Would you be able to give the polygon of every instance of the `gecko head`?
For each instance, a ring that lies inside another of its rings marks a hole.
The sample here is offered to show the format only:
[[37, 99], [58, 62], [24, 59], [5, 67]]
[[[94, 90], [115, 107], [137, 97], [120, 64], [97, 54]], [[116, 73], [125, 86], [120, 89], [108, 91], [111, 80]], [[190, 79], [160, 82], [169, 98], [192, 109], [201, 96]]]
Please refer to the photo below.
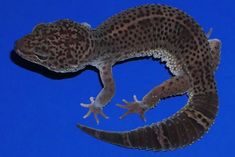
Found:
[[86, 66], [89, 61], [91, 54], [92, 49], [91, 32], [89, 28], [83, 25], [74, 22], [70, 20], [60, 20], [55, 22], [47, 24], [40, 24], [35, 27], [31, 33], [16, 41], [15, 48], [15, 52], [20, 56], [25, 59], [29, 61], [43, 66], [53, 71], [62, 73], [69, 72], [73, 72], [82, 69]]

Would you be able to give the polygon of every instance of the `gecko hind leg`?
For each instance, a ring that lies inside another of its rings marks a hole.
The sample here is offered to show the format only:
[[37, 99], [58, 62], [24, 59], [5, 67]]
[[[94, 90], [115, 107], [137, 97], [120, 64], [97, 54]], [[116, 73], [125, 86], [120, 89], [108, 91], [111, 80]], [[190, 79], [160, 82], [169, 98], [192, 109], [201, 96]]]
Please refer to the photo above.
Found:
[[135, 113], [139, 114], [141, 118], [145, 121], [146, 121], [146, 118], [144, 116], [145, 112], [154, 107], [160, 100], [161, 99], [176, 95], [180, 95], [184, 93], [190, 89], [190, 82], [188, 76], [185, 74], [184, 74], [180, 76], [175, 76], [152, 89], [152, 90], [143, 97], [142, 101], [139, 101], [135, 95], [134, 97], [134, 101], [132, 102], [128, 102], [125, 100], [123, 100], [126, 105], [122, 105], [118, 104], [117, 106], [128, 110], [122, 116], [120, 116], [120, 119], [122, 119], [128, 115], [134, 113]]
[[209, 39], [209, 41], [208, 39], [211, 50], [212, 62], [212, 66], [214, 71], [216, 70], [218, 66], [220, 61], [221, 45], [221, 41], [218, 39]]

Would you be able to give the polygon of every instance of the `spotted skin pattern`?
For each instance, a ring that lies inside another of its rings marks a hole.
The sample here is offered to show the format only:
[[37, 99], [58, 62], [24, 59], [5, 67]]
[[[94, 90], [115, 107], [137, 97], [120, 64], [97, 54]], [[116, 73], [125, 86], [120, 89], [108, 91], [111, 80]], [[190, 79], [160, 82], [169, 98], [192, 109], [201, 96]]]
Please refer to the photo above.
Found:
[[37, 25], [31, 33], [16, 42], [15, 50], [18, 55], [27, 60], [45, 67], [53, 71], [62, 73], [79, 71], [89, 64], [98, 68], [103, 85], [103, 88], [96, 98], [90, 98], [91, 104], [80, 104], [89, 109], [88, 113], [83, 117], [85, 118], [93, 113], [98, 124], [99, 121], [97, 115], [99, 114], [106, 118], [108, 118], [103, 112], [103, 107], [110, 101], [114, 94], [115, 90], [115, 84], [112, 75], [112, 66], [116, 63], [125, 60], [137, 57], [145, 57], [150, 56], [156, 58], [160, 58], [166, 64], [173, 76], [172, 78], [155, 87], [139, 101], [135, 95], [133, 102], [124, 101], [125, 105], [117, 105], [127, 110], [120, 118], [123, 118], [132, 113], [138, 113], [145, 121], [144, 113], [155, 106], [161, 99], [176, 95], [187, 93], [189, 98], [187, 103], [182, 109], [172, 116], [160, 122], [147, 126], [124, 132], [109, 132], [95, 129], [79, 124], [78, 127], [85, 132], [99, 139], [118, 145], [130, 148], [135, 148], [151, 150], [171, 150], [188, 145], [200, 138], [207, 131], [214, 121], [218, 108], [218, 98], [214, 76], [214, 72], [219, 63], [221, 43], [219, 39], [211, 39], [209, 40], [198, 24], [189, 16], [183, 12], [175, 8], [163, 5], [145, 5], [126, 10], [110, 18], [95, 29], [93, 29], [87, 24], [81, 24], [68, 20], [61, 20], [51, 23]]

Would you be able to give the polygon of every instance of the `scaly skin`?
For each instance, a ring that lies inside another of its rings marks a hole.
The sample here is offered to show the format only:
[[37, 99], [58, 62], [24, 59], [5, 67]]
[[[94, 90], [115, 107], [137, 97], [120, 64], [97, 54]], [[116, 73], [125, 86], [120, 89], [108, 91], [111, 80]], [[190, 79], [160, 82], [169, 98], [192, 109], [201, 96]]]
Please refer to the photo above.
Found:
[[160, 122], [141, 128], [125, 132], [108, 132], [94, 129], [78, 124], [78, 127], [87, 133], [99, 139], [118, 145], [131, 148], [158, 150], [170, 150], [185, 146], [192, 143], [201, 137], [209, 128], [214, 121], [218, 108], [218, 99], [215, 81], [214, 80], [214, 72], [219, 62], [221, 42], [217, 39], [208, 40], [208, 39], [198, 24], [190, 17], [178, 9], [162, 5], [146, 5], [127, 10], [112, 17], [95, 29], [90, 28], [87, 24], [81, 24], [68, 20], [62, 20], [52, 23], [39, 25], [28, 35], [17, 41], [15, 49], [20, 56], [27, 60], [43, 66], [53, 71], [65, 73], [78, 71], [88, 65], [97, 66], [104, 87], [96, 98], [90, 98], [92, 104], [80, 104], [84, 107], [88, 107], [89, 111], [83, 118], [87, 118], [93, 112], [98, 123], [97, 114], [101, 114], [103, 117], [108, 118], [102, 111], [103, 107], [110, 101], [114, 94], [115, 88], [115, 84], [112, 75], [112, 67], [115, 63], [132, 58], [150, 56], [160, 59], [165, 62], [170, 71], [174, 76], [160, 85], [155, 87], [140, 100], [134, 95], [134, 102], [128, 102], [124, 100], [125, 105], [117, 105], [128, 110], [119, 118], [122, 118], [131, 113], [138, 113], [145, 121], [144, 113], [155, 105], [160, 99], [175, 95], [187, 93], [189, 97], [188, 104], [174, 115]]

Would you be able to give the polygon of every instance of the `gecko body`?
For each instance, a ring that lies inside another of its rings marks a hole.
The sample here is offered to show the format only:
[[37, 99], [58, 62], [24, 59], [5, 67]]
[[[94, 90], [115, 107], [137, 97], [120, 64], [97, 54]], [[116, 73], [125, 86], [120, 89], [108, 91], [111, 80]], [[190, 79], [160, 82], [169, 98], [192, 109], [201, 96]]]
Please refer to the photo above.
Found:
[[101, 79], [103, 84], [103, 88], [95, 98], [90, 98], [91, 104], [80, 104], [89, 109], [88, 113], [83, 117], [85, 118], [93, 113], [97, 122], [99, 122], [97, 115], [99, 114], [105, 118], [109, 118], [103, 112], [103, 107], [110, 101], [114, 94], [115, 90], [115, 84], [112, 75], [112, 67], [115, 63], [132, 58], [151, 56], [155, 58], [159, 58], [166, 63], [173, 77], [152, 89], [139, 101], [135, 95], [133, 102], [124, 101], [125, 105], [117, 105], [128, 110], [119, 118], [123, 118], [129, 114], [134, 113], [139, 114], [141, 118], [145, 120], [144, 113], [155, 106], [161, 99], [171, 96], [187, 93], [189, 98], [187, 103], [182, 109], [172, 116], [162, 121], [151, 125], [125, 132], [109, 132], [95, 129], [79, 124], [79, 128], [94, 137], [114, 144], [130, 148], [135, 148], [153, 150], [170, 150], [182, 147], [190, 144], [197, 140], [207, 131], [214, 121], [218, 108], [218, 99], [215, 80], [214, 79], [214, 72], [219, 62], [221, 42], [217, 39], [208, 39], [198, 24], [189, 16], [183, 12], [175, 8], [163, 5], [145, 5], [126, 10], [112, 17], [107, 20], [95, 29], [69, 20], [60, 20], [52, 23], [37, 25], [30, 34], [24, 37], [16, 42], [15, 51], [22, 57], [27, 60], [43, 66], [53, 71], [64, 73], [78, 71], [88, 65], [95, 66], [99, 71]]

